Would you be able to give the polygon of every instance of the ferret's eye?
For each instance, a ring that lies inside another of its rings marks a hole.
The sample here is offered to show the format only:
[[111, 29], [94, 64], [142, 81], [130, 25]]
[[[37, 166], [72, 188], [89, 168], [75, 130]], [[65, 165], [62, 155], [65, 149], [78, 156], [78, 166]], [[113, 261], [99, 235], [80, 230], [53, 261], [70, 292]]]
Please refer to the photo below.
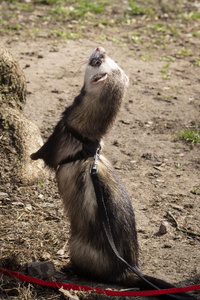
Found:
[[98, 59], [95, 63], [95, 66], [100, 66], [101, 65], [101, 61], [99, 60]]
[[92, 59], [90, 63], [91, 66], [95, 67], [99, 67], [102, 63], [103, 62], [99, 59]]

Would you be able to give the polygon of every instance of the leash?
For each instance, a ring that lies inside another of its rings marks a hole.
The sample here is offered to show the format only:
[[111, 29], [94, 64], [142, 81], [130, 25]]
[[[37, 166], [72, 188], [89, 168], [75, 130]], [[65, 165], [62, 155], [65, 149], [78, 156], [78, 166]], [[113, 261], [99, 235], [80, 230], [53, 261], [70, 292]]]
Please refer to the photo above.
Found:
[[60, 289], [61, 288], [68, 290], [82, 291], [84, 292], [89, 291], [93, 291], [97, 293], [98, 294], [104, 294], [110, 296], [134, 297], [143, 296], [152, 296], [168, 294], [173, 293], [179, 293], [192, 291], [200, 289], [200, 285], [195, 285], [191, 286], [174, 288], [168, 289], [157, 290], [139, 291], [119, 291], [94, 287], [86, 286], [75, 284], [71, 284], [52, 281], [48, 281], [42, 280], [37, 278], [24, 275], [15, 271], [5, 269], [1, 267], [0, 268], [0, 273], [6, 276], [7, 276], [18, 279], [20, 281], [43, 286]]
[[146, 282], [147, 284], [155, 289], [159, 289], [159, 288], [150, 282], [140, 274], [140, 273], [136, 268], [132, 266], [125, 260], [121, 257], [115, 245], [112, 233], [111, 231], [109, 219], [104, 201], [102, 195], [99, 181], [98, 172], [98, 166], [97, 162], [99, 154], [99, 149], [97, 149], [94, 158], [94, 162], [90, 170], [91, 177], [93, 184], [97, 201], [99, 211], [101, 219], [107, 239], [116, 257], [122, 262], [126, 265], [126, 267], [136, 274], [139, 278]]
[[[110, 225], [109, 217], [108, 217], [106, 208], [102, 194], [98, 174], [98, 163], [97, 163], [100, 152], [101, 147], [99, 141], [92, 141], [84, 137], [80, 134], [70, 127], [66, 128], [73, 137], [79, 140], [82, 144], [82, 149], [78, 153], [73, 156], [69, 156], [61, 161], [60, 165], [67, 163], [74, 162], [78, 160], [85, 160], [90, 157], [94, 156], [94, 162], [90, 169], [90, 173], [95, 193], [101, 220], [108, 242], [115, 256], [130, 270], [134, 273], [144, 282], [145, 282], [148, 287], [158, 291], [162, 290], [147, 279], [140, 273], [138, 269], [129, 264], [125, 259], [121, 257], [115, 245]], [[167, 295], [171, 299], [180, 299], [173, 295]]]

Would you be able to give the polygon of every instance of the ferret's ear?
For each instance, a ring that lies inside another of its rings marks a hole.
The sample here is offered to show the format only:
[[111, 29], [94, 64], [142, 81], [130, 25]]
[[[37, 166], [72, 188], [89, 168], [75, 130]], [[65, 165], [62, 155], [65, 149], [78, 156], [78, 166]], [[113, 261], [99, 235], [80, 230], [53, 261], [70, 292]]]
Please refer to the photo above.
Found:
[[125, 83], [125, 86], [128, 87], [129, 85], [129, 77], [125, 74], [123, 74], [123, 78]]
[[31, 159], [33, 160], [37, 160], [38, 158], [37, 151], [36, 153], [32, 153], [30, 156]]

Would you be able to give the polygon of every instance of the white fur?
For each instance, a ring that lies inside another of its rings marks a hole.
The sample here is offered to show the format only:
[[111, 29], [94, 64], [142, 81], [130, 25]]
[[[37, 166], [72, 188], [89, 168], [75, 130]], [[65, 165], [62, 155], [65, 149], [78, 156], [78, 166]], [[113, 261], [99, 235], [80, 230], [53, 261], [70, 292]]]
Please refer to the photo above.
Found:
[[[105, 59], [99, 67], [94, 67], [90, 65], [89, 66], [89, 61], [86, 67], [85, 72], [84, 82], [86, 91], [89, 92], [93, 93], [93, 91], [96, 95], [101, 92], [104, 84], [107, 78], [112, 72], [116, 70], [120, 70], [121, 72], [122, 79], [127, 87], [129, 83], [129, 79], [128, 77], [124, 72], [117, 64], [117, 63], [108, 56], [105, 54]], [[103, 51], [105, 53], [105, 50], [101, 47], [100, 47], [95, 50], [92, 53], [89, 60], [90, 61], [93, 58], [98, 58]], [[102, 75], [104, 74], [108, 75], [101, 78], [101, 79], [96, 82], [93, 82], [93, 78], [98, 75]]]
[[82, 209], [87, 212], [87, 216], [92, 220], [94, 220], [95, 216], [95, 212], [97, 209], [97, 204], [96, 200], [95, 193], [91, 179], [89, 168], [92, 163], [93, 161], [93, 157], [91, 160], [91, 164], [89, 162], [88, 166], [82, 166], [87, 164], [86, 162], [81, 164], [78, 162], [67, 164], [65, 164], [59, 167], [56, 174], [57, 178], [60, 195], [62, 196], [64, 205], [65, 206], [65, 210], [68, 211], [68, 207], [72, 207], [72, 206], [76, 205], [74, 198], [74, 192], [76, 189], [76, 185], [77, 175], [82, 169], [86, 167], [86, 169], [84, 173], [85, 191], [84, 195], [80, 194], [79, 197], [84, 200], [82, 203]]

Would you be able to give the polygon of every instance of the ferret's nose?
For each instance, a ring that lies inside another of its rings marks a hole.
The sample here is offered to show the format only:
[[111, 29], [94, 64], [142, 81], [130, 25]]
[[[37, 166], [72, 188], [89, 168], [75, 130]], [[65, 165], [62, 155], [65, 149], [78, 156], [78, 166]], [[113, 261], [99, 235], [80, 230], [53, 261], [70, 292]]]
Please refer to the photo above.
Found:
[[96, 51], [102, 52], [106, 52], [104, 48], [102, 47], [98, 47], [97, 46]]

